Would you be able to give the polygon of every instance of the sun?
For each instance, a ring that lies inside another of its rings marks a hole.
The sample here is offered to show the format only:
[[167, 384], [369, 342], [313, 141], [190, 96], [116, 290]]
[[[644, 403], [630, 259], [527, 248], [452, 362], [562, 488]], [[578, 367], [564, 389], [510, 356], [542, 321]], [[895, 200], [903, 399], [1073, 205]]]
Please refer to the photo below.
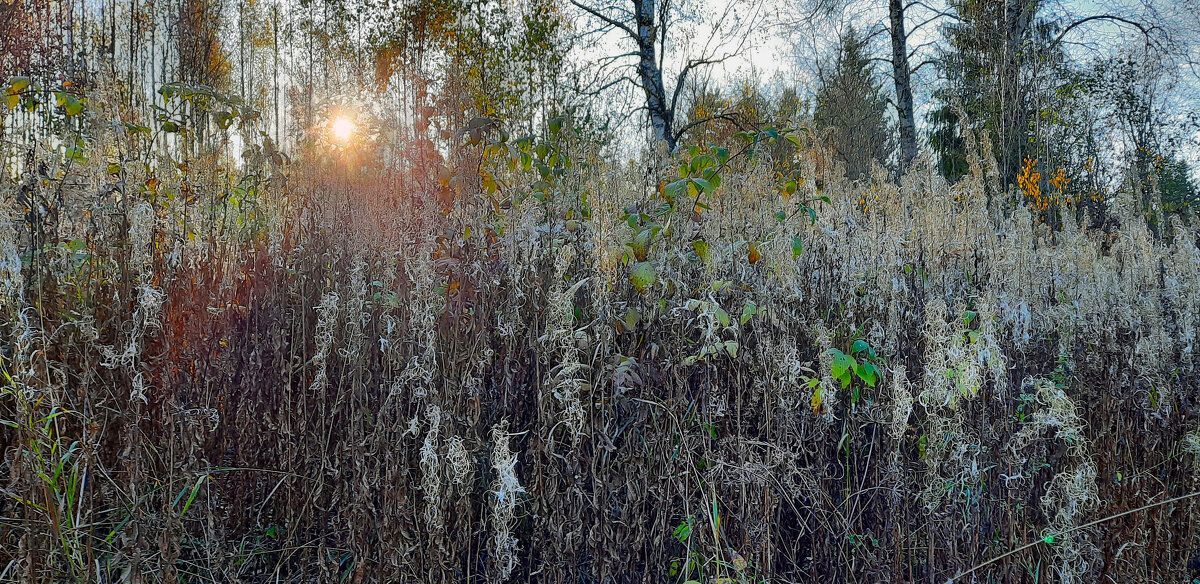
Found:
[[348, 141], [353, 135], [356, 129], [353, 121], [345, 117], [338, 117], [331, 123], [331, 132], [336, 139], [343, 142]]

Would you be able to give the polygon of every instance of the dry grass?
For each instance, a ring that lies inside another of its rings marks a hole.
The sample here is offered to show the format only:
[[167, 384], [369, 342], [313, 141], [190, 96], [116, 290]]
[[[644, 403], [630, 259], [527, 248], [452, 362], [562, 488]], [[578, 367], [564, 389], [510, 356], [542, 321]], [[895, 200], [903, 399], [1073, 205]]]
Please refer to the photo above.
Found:
[[[1177, 222], [1166, 241], [1147, 230], [1125, 193], [1110, 198], [1115, 229], [1047, 228], [996, 186], [985, 152], [963, 183], [949, 185], [924, 165], [897, 184], [882, 176], [850, 184], [807, 143], [795, 159], [806, 168], [797, 193], [785, 201], [767, 164], [735, 163], [700, 215], [678, 211], [647, 250], [658, 276], [643, 294], [630, 284], [628, 206], [648, 211], [661, 204], [655, 185], [682, 161], [661, 155], [637, 167], [617, 165], [565, 140], [558, 147], [576, 163], [544, 203], [531, 198], [496, 213], [477, 174], [464, 171], [458, 196], [432, 178], [369, 175], [346, 181], [310, 158], [289, 167], [262, 166], [256, 196], [230, 196], [236, 172], [163, 172], [152, 197], [140, 168], [109, 177], [103, 152], [47, 182], [28, 174], [2, 185], [8, 219], [0, 227], [4, 388], [1, 418], [0, 581], [612, 581], [938, 582], [1019, 545], [1050, 535], [1055, 538], [973, 574], [985, 582], [1173, 582], [1200, 546], [1200, 509], [1193, 499], [1063, 534], [1100, 517], [1197, 490], [1198, 377], [1193, 358], [1200, 301], [1200, 259], [1196, 228]], [[879, 383], [841, 388], [826, 349], [848, 352], [860, 338], [878, 353]], [[22, 194], [50, 199], [63, 197], [56, 219], [23, 217]], [[495, 176], [505, 185], [528, 184], [538, 177], [500, 166]], [[811, 196], [828, 196], [814, 224], [795, 204]], [[39, 150], [55, 177], [61, 161]], [[805, 251], [793, 258], [792, 236], [801, 237]], [[703, 239], [710, 253], [700, 258], [692, 242]]]

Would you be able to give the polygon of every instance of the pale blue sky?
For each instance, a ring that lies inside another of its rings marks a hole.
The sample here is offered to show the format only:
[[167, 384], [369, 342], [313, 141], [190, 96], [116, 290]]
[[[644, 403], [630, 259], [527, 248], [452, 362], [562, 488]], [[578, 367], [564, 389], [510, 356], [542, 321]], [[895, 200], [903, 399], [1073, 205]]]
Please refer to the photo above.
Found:
[[[712, 74], [716, 80], [728, 80], [752, 74], [769, 86], [776, 82], [799, 85], [810, 90], [815, 89], [815, 70], [827, 58], [838, 34], [849, 24], [862, 31], [882, 28], [887, 22], [887, 0], [852, 0], [848, 8], [827, 19], [813, 21], [801, 18], [801, 9], [814, 0], [766, 0], [766, 10], [758, 14], [761, 31], [740, 56], [713, 69]], [[1039, 16], [1068, 23], [1090, 16], [1106, 14], [1142, 21], [1156, 21], [1161, 28], [1155, 33], [1158, 38], [1169, 38], [1179, 52], [1171, 66], [1178, 72], [1175, 88], [1170, 92], [1171, 110], [1183, 117], [1200, 109], [1200, 67], [1192, 68], [1188, 61], [1200, 61], [1200, 27], [1200, 0], [1050, 0], [1044, 4]], [[1064, 38], [1064, 46], [1073, 57], [1081, 62], [1145, 44], [1145, 36], [1133, 26], [1098, 19], [1077, 27]], [[941, 35], [939, 27], [942, 20], [933, 20], [911, 34], [910, 49], [918, 52], [913, 61], [914, 66], [937, 52]], [[938, 80], [935, 68], [926, 65], [914, 78], [917, 106], [921, 110], [930, 103], [930, 93]], [[907, 19], [910, 30], [946, 6], [945, 0], [924, 0], [923, 5], [910, 8]], [[692, 0], [690, 7], [701, 13], [715, 14], [728, 4], [721, 0]], [[1196, 132], [1183, 154], [1192, 162], [1194, 172], [1200, 169], [1200, 132]], [[890, 48], [887, 37], [881, 34], [874, 41], [876, 56], [886, 57]], [[687, 33], [695, 39], [703, 39], [710, 35], [701, 18]], [[890, 91], [890, 69], [881, 61], [878, 71]], [[679, 67], [680, 56], [672, 68], [668, 62], [668, 70]], [[918, 124], [923, 125], [922, 112], [918, 111]]]

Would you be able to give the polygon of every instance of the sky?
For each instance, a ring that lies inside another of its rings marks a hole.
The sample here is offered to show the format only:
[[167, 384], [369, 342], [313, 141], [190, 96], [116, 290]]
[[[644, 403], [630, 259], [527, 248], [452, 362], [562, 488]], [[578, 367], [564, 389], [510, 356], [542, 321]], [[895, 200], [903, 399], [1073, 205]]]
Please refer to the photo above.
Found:
[[[669, 54], [663, 76], [669, 86], [685, 59], [701, 52], [703, 42], [712, 36], [711, 24], [730, 5], [750, 31], [749, 44], [735, 57], [709, 69], [710, 76], [720, 86], [752, 76], [767, 88], [796, 85], [810, 96], [816, 88], [816, 70], [831, 58], [838, 36], [850, 25], [860, 31], [881, 30], [887, 23], [887, 0], [850, 0], [844, 9], [820, 19], [804, 19], [805, 10], [814, 0], [732, 0], [681, 0], [692, 19], [677, 24], [681, 39]], [[1068, 23], [1088, 16], [1109, 14], [1138, 19], [1151, 10], [1164, 25], [1164, 32], [1181, 42], [1200, 37], [1200, 0], [1047, 0], [1038, 14]], [[1064, 38], [1063, 45], [1071, 57], [1082, 62], [1118, 51], [1123, 46], [1143, 44], [1144, 38], [1136, 28], [1099, 19], [1077, 27]], [[906, 20], [910, 31], [909, 48], [916, 51], [913, 66], [937, 54], [944, 18], [935, 19], [936, 11], [945, 9], [946, 0], [927, 0], [909, 9]], [[1200, 110], [1200, 69], [1180, 63], [1179, 84], [1170, 97], [1179, 116]], [[931, 105], [931, 93], [938, 80], [934, 66], [924, 66], [913, 76], [919, 134], [924, 132], [924, 114]], [[587, 52], [596, 55], [631, 49], [631, 41], [612, 34], [604, 42], [591, 45]], [[1200, 169], [1200, 130], [1182, 153], [1192, 164], [1194, 172]], [[890, 52], [890, 41], [885, 32], [873, 37], [874, 55], [885, 58]], [[877, 70], [886, 90], [891, 90], [890, 67], [880, 60]], [[1200, 42], [1187, 51], [1200, 61]], [[925, 26], [913, 29], [926, 20]]]

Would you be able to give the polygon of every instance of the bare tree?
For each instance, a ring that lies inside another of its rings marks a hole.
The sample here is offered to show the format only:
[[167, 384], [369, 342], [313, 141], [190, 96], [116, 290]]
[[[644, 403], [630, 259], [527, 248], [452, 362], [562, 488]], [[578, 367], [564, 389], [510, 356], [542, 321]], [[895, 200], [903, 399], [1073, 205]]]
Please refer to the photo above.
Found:
[[[914, 99], [913, 76], [924, 66], [933, 63], [933, 59], [919, 57], [935, 43], [927, 42], [911, 47], [910, 36], [927, 26], [936, 25], [945, 18], [954, 16], [940, 6], [942, 0], [886, 0], [887, 22], [865, 28], [864, 41], [868, 42], [880, 35], [886, 35], [889, 46], [888, 55], [870, 59], [888, 63], [891, 70], [892, 98], [888, 101], [895, 108], [898, 134], [897, 171], [902, 174], [918, 154], [918, 145]], [[884, 8], [883, 4], [874, 2], [857, 3], [852, 0], [793, 0], [794, 13], [799, 15], [782, 24], [787, 31], [799, 27], [818, 27], [818, 23], [832, 19], [841, 20], [843, 24], [853, 24], [856, 19], [847, 14], [859, 14], [861, 20], [868, 20]], [[913, 65], [914, 60], [921, 60], [919, 64]], [[910, 26], [912, 19], [917, 21]]]
[[[917, 156], [918, 148], [913, 91], [913, 77], [924, 65], [939, 64], [942, 59], [937, 57], [924, 59], [913, 65], [924, 45], [910, 48], [910, 34], [930, 24], [939, 26], [949, 23], [955, 23], [961, 19], [954, 2], [944, 6], [922, 0], [888, 0], [888, 34], [891, 46], [891, 65], [899, 134], [899, 169], [902, 174]], [[1023, 64], [1040, 62], [1032, 54], [1033, 48], [1028, 45], [1032, 36], [1037, 14], [1041, 4], [1040, 0], [997, 0], [1000, 31], [995, 31], [1001, 44], [996, 54], [1001, 61], [996, 64], [1006, 71], [995, 90], [1005, 95], [1005, 102], [1016, 102], [1021, 92], [1026, 90], [1018, 78], [1018, 72]], [[1157, 27], [1147, 20], [1142, 20], [1106, 13], [1081, 17], [1062, 23], [1059, 34], [1042, 50], [1042, 54], [1057, 47], [1070, 32], [1080, 26], [1099, 21], [1105, 21], [1132, 27], [1140, 31], [1147, 41], [1162, 42], [1152, 38]], [[1004, 127], [1020, 129], [1028, 122], [1023, 119], [1015, 119], [1008, 122]], [[913, 10], [919, 10], [918, 22], [910, 28], [908, 23]], [[818, 0], [831, 6], [838, 0]], [[1003, 108], [1011, 113], [1012, 108]]]
[[[601, 58], [596, 77], [597, 81], [589, 91], [595, 95], [625, 81], [642, 90], [645, 101], [644, 105], [655, 140], [664, 140], [672, 151], [681, 137], [692, 127], [719, 118], [720, 114], [690, 122], [682, 127], [675, 125], [682, 91], [690, 78], [705, 68], [727, 61], [743, 51], [762, 4], [755, 2], [741, 4], [742, 13], [736, 12], [734, 3], [728, 3], [719, 17], [712, 21], [711, 36], [699, 47], [697, 56], [684, 58], [669, 87], [664, 79], [664, 68], [668, 62], [667, 51], [695, 40], [671, 36], [674, 25], [688, 21], [684, 3], [667, 0], [570, 0], [572, 4], [599, 23], [599, 27], [586, 33], [601, 36], [615, 31], [627, 42], [632, 41], [634, 50]], [[686, 47], [681, 51], [687, 54], [691, 50]]]
[[908, 36], [906, 30], [905, 15], [906, 7], [903, 0], [889, 0], [889, 33], [892, 51], [891, 61], [898, 119], [900, 154], [899, 169], [902, 174], [917, 156], [917, 146], [915, 116], [908, 48]]

